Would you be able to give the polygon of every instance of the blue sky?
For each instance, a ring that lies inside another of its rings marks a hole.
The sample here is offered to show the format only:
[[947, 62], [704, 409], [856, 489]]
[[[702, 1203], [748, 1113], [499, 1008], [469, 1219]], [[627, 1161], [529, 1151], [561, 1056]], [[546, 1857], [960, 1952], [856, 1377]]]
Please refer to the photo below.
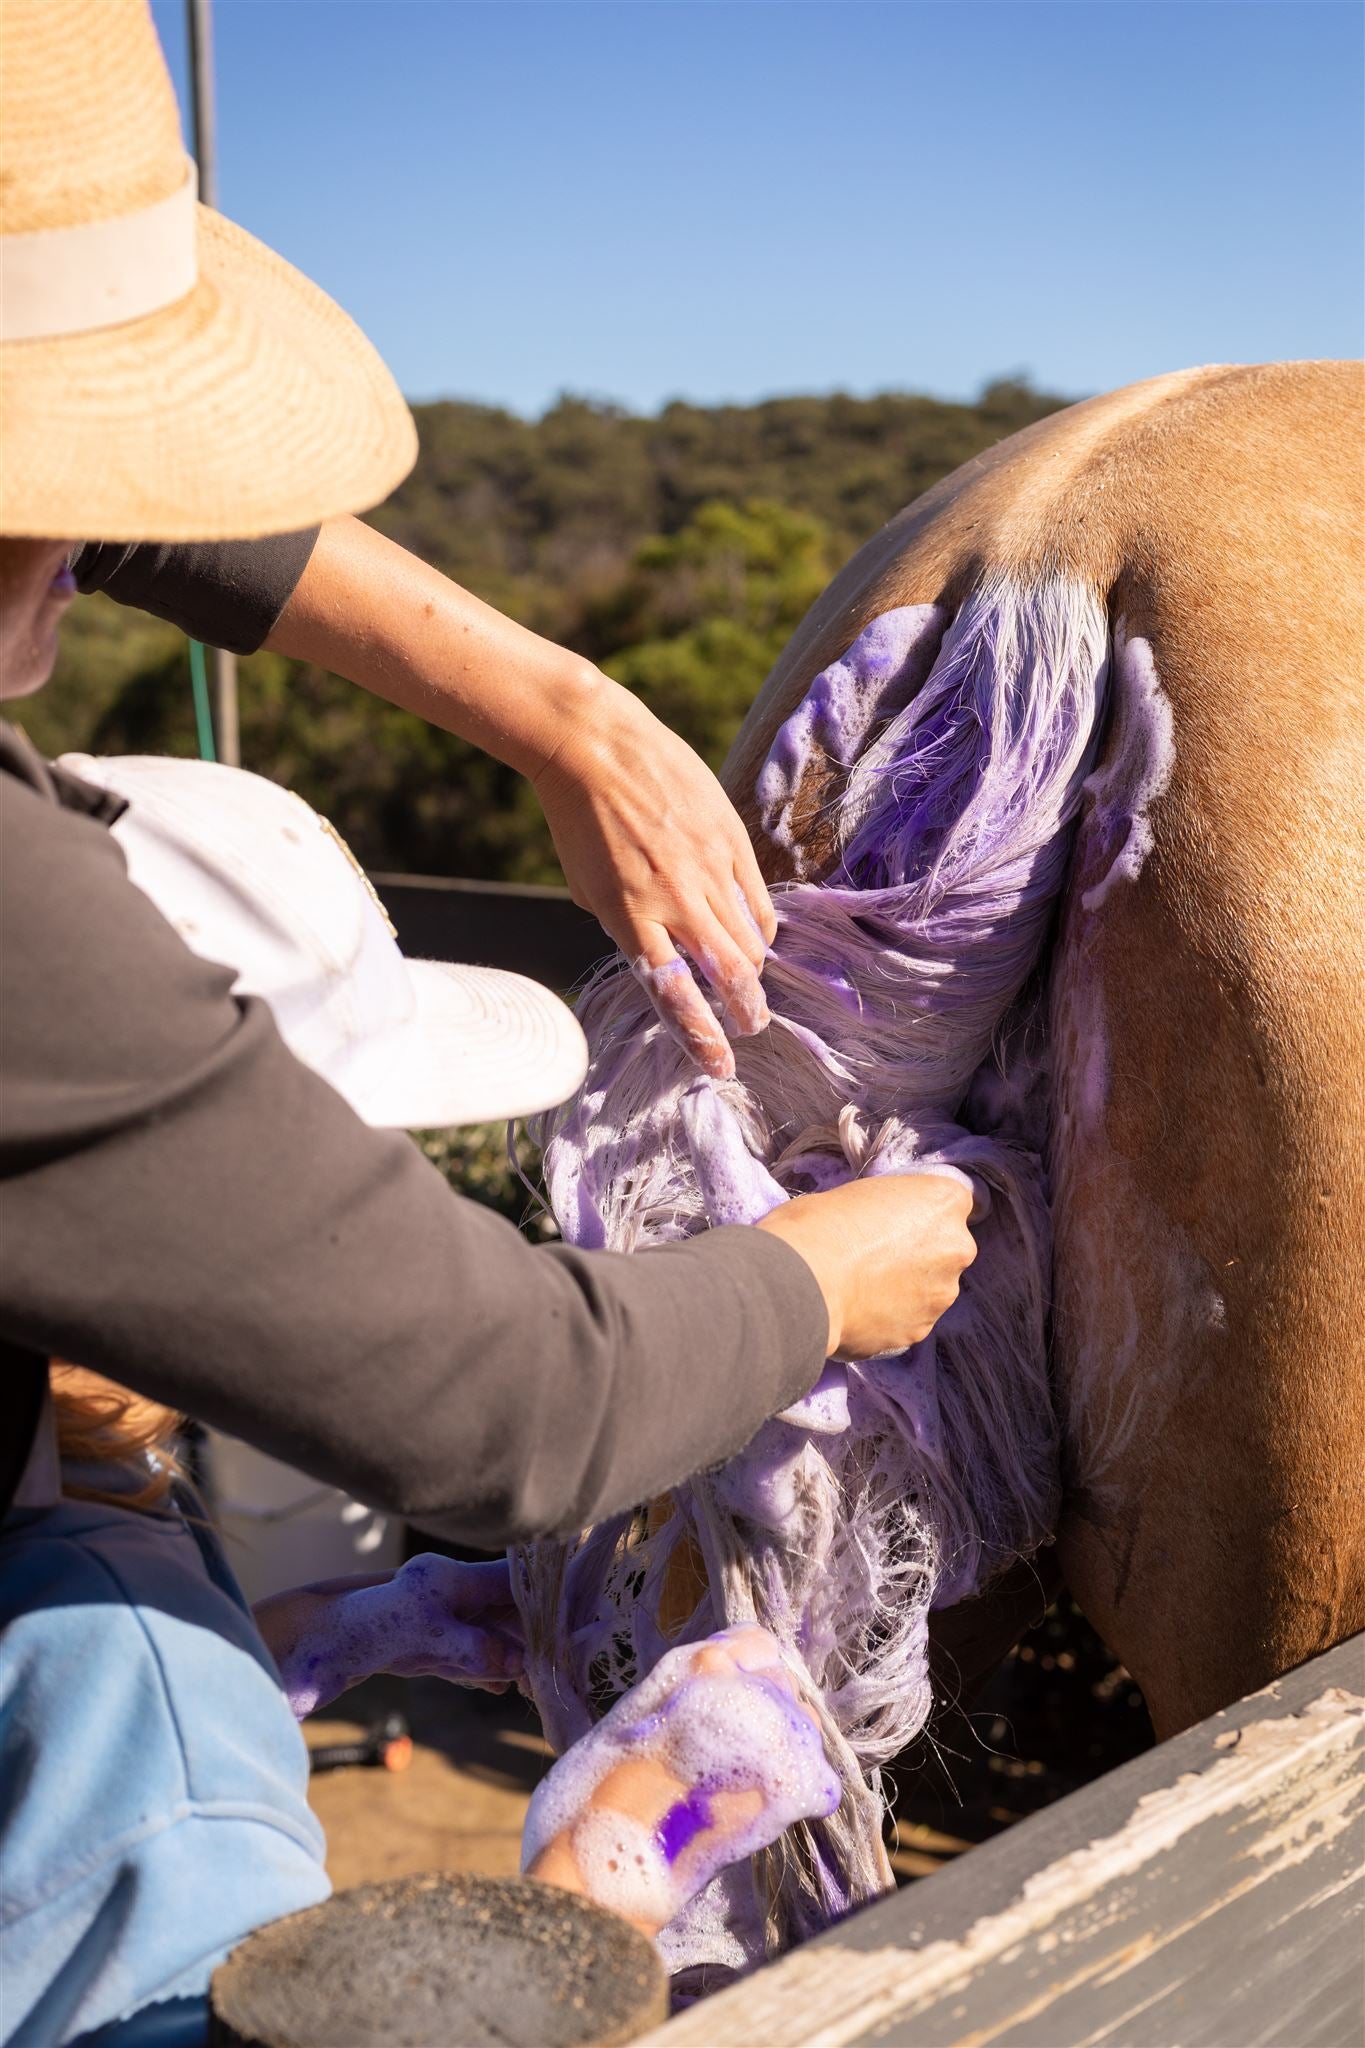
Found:
[[[1044, 387], [1079, 395], [1196, 362], [1360, 353], [1365, 212], [1361, 11], [1353, 0], [1005, 0], [833, 0], [215, 0], [221, 205], [327, 287], [367, 329], [411, 398], [462, 395], [537, 413], [565, 388], [651, 409], [671, 397], [749, 400], [781, 391], [914, 389], [965, 397], [994, 374], [1025, 371]], [[179, 86], [184, 80], [183, 7], [158, 0], [155, 12]]]

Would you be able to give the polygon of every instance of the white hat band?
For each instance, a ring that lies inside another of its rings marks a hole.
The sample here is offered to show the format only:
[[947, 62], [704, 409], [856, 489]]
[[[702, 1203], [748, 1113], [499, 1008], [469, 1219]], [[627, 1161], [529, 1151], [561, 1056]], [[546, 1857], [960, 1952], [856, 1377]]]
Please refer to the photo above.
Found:
[[184, 184], [168, 197], [138, 211], [81, 224], [0, 237], [0, 342], [47, 339], [120, 325], [153, 314], [187, 296], [198, 282], [197, 173], [189, 159]]

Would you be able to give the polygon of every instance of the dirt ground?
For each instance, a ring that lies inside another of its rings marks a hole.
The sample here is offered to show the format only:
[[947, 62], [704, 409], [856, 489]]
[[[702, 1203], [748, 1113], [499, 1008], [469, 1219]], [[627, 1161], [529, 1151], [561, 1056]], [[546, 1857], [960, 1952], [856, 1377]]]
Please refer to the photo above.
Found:
[[[356, 1690], [304, 1728], [311, 1747], [355, 1738], [389, 1713], [402, 1712], [414, 1736], [413, 1762], [404, 1772], [354, 1766], [313, 1775], [310, 1798], [328, 1836], [330, 1873], [338, 1889], [376, 1879], [438, 1869], [513, 1875], [518, 1867], [521, 1824], [532, 1789], [552, 1762], [531, 1710], [519, 1696], [470, 1693], [437, 1681], [380, 1678]], [[941, 1725], [904, 1766], [896, 1768], [892, 1863], [902, 1884], [933, 1873], [960, 1853], [1125, 1760], [1152, 1740], [1140, 1696], [1073, 1609], [1063, 1604], [1024, 1640], [971, 1713]]]
[[313, 1774], [309, 1799], [328, 1836], [328, 1870], [338, 1890], [367, 1881], [439, 1869], [507, 1876], [518, 1872], [521, 1825], [532, 1789], [553, 1761], [531, 1711], [518, 1696], [499, 1697], [467, 1692], [435, 1680], [395, 1681], [378, 1678], [304, 1725], [310, 1749], [352, 1739], [390, 1712], [402, 1712], [415, 1736], [411, 1765], [401, 1772], [372, 1767], [348, 1767]]

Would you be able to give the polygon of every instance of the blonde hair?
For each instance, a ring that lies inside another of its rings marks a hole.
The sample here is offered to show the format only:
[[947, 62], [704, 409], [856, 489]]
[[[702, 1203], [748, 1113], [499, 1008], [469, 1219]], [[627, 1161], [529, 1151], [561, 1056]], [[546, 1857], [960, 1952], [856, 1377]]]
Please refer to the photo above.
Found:
[[107, 1487], [63, 1479], [63, 1493], [70, 1497], [144, 1510], [161, 1506], [181, 1468], [175, 1453], [175, 1440], [184, 1418], [175, 1410], [137, 1394], [91, 1370], [53, 1360], [50, 1373], [59, 1455], [64, 1464], [113, 1467], [144, 1479], [141, 1486]]

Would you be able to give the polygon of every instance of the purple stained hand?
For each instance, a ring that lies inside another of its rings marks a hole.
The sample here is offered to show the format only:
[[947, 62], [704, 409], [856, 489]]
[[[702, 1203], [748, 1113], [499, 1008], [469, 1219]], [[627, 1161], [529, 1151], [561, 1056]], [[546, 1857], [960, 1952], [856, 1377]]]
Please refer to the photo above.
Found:
[[323, 1582], [274, 1596], [255, 1607], [255, 1618], [278, 1666], [283, 1687], [298, 1720], [329, 1703], [348, 1688], [380, 1672], [403, 1676], [433, 1676], [477, 1689], [503, 1691], [522, 1675], [524, 1651], [506, 1563], [462, 1564], [434, 1554], [422, 1554], [392, 1573]]
[[[752, 1036], [766, 1029], [772, 1020], [759, 973], [737, 953], [731, 967], [704, 950], [694, 963], [680, 953], [653, 965], [644, 955], [631, 962], [635, 974], [648, 993], [665, 1028], [704, 1074], [715, 1080], [729, 1079], [735, 1072], [734, 1059], [727, 1036]], [[710, 987], [719, 1006], [719, 1016], [700, 985], [698, 973]], [[741, 891], [740, 903], [749, 924], [755, 923]]]
[[[714, 1079], [728, 1079], [735, 1073], [734, 1057], [721, 1022], [694, 975], [692, 965], [681, 954], [653, 966], [642, 956], [633, 963], [633, 971], [647, 992], [666, 1030], [702, 1072]], [[730, 1023], [729, 1009], [725, 1010], [726, 1023]], [[755, 982], [760, 998], [762, 988]]]
[[767, 1846], [796, 1821], [830, 1814], [841, 1800], [841, 1782], [828, 1762], [816, 1721], [800, 1697], [791, 1668], [773, 1636], [753, 1625], [737, 1627], [667, 1653], [647, 1676], [561, 1758], [533, 1795], [523, 1835], [523, 1869], [536, 1878], [581, 1891], [654, 1934], [678, 1914], [721, 1870]]

